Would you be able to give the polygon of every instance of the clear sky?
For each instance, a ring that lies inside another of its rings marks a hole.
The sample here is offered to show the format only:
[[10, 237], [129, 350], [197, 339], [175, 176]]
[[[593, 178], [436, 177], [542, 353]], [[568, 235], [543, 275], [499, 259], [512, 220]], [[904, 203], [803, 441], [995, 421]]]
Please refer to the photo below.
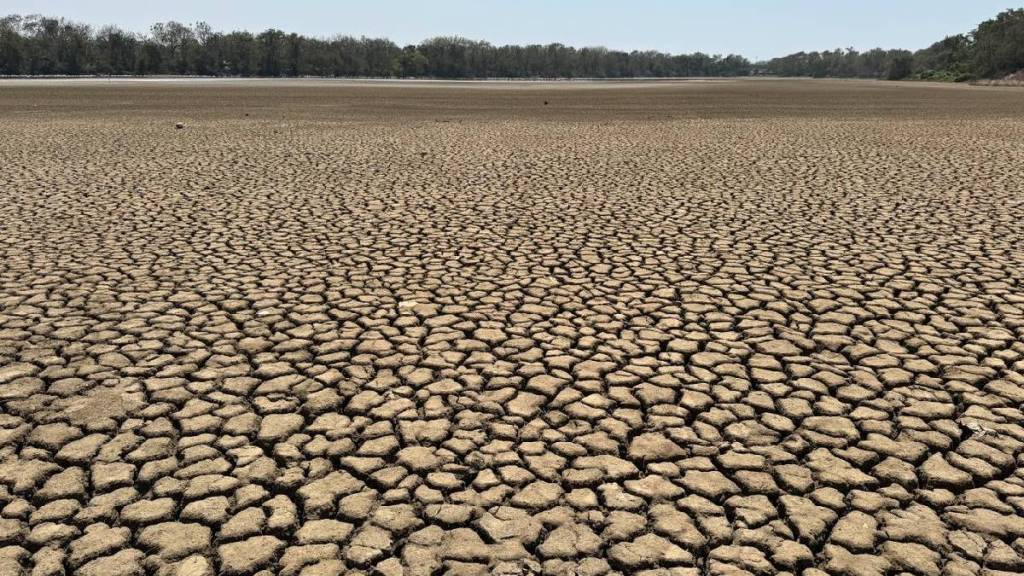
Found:
[[918, 49], [951, 34], [966, 32], [1005, 9], [1024, 5], [1022, 0], [506, 0], [287, 0], [0, 0], [0, 14], [13, 13], [61, 16], [95, 25], [114, 24], [141, 33], [156, 21], [207, 22], [215, 29], [260, 31], [270, 27], [315, 36], [342, 34], [386, 37], [402, 45], [441, 35], [458, 35], [499, 44], [560, 43], [576, 46], [604, 46], [615, 49], [653, 49], [671, 52], [739, 53], [756, 60], [800, 51], [851, 47], [861, 50], [874, 47]]

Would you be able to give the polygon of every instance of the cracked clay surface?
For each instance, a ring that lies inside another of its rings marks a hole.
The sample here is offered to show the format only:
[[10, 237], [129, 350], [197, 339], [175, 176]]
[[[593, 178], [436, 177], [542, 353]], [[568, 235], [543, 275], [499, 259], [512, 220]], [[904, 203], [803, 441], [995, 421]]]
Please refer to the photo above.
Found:
[[643, 84], [406, 84], [296, 81], [4, 83], [0, 96], [0, 574], [41, 576], [376, 575], [772, 575], [838, 576], [1020, 574], [1024, 564], [1024, 91], [903, 83], [753, 80]]

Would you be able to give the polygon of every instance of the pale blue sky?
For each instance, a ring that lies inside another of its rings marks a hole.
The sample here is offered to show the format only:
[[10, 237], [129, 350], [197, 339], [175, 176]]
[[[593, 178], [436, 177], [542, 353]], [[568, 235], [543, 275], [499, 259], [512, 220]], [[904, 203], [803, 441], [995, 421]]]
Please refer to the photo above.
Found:
[[576, 46], [604, 46], [615, 49], [654, 49], [673, 52], [739, 53], [756, 60], [798, 51], [849, 47], [921, 48], [949, 34], [965, 32], [1004, 9], [1023, 5], [1020, 0], [635, 0], [370, 0], [358, 1], [300, 0], [0, 0], [0, 13], [44, 13], [98, 25], [111, 23], [136, 31], [145, 31], [152, 22], [174, 20], [190, 23], [204, 19], [216, 29], [259, 31], [270, 27], [317, 36], [340, 34], [387, 37], [402, 45], [441, 35], [458, 35], [499, 44], [560, 42]]

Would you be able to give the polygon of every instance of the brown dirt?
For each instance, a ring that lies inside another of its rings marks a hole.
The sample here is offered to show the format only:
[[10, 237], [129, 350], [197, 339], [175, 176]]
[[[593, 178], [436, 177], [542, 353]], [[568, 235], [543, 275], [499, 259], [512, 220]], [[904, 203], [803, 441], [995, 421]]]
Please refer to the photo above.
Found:
[[1024, 93], [1011, 89], [882, 82], [745, 80], [629, 83], [412, 83], [297, 81], [173, 82], [0, 82], [0, 574], [529, 574], [931, 574], [1018, 573], [1024, 569], [1024, 431]]

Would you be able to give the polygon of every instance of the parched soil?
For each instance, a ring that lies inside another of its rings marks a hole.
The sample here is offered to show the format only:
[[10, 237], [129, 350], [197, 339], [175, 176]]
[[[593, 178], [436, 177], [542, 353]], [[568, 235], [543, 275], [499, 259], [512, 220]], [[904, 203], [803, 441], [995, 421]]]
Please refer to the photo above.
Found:
[[1024, 570], [1024, 94], [1013, 89], [879, 82], [746, 80], [642, 83], [126, 82], [0, 82], [0, 575], [324, 575], [895, 575], [1017, 574]]

